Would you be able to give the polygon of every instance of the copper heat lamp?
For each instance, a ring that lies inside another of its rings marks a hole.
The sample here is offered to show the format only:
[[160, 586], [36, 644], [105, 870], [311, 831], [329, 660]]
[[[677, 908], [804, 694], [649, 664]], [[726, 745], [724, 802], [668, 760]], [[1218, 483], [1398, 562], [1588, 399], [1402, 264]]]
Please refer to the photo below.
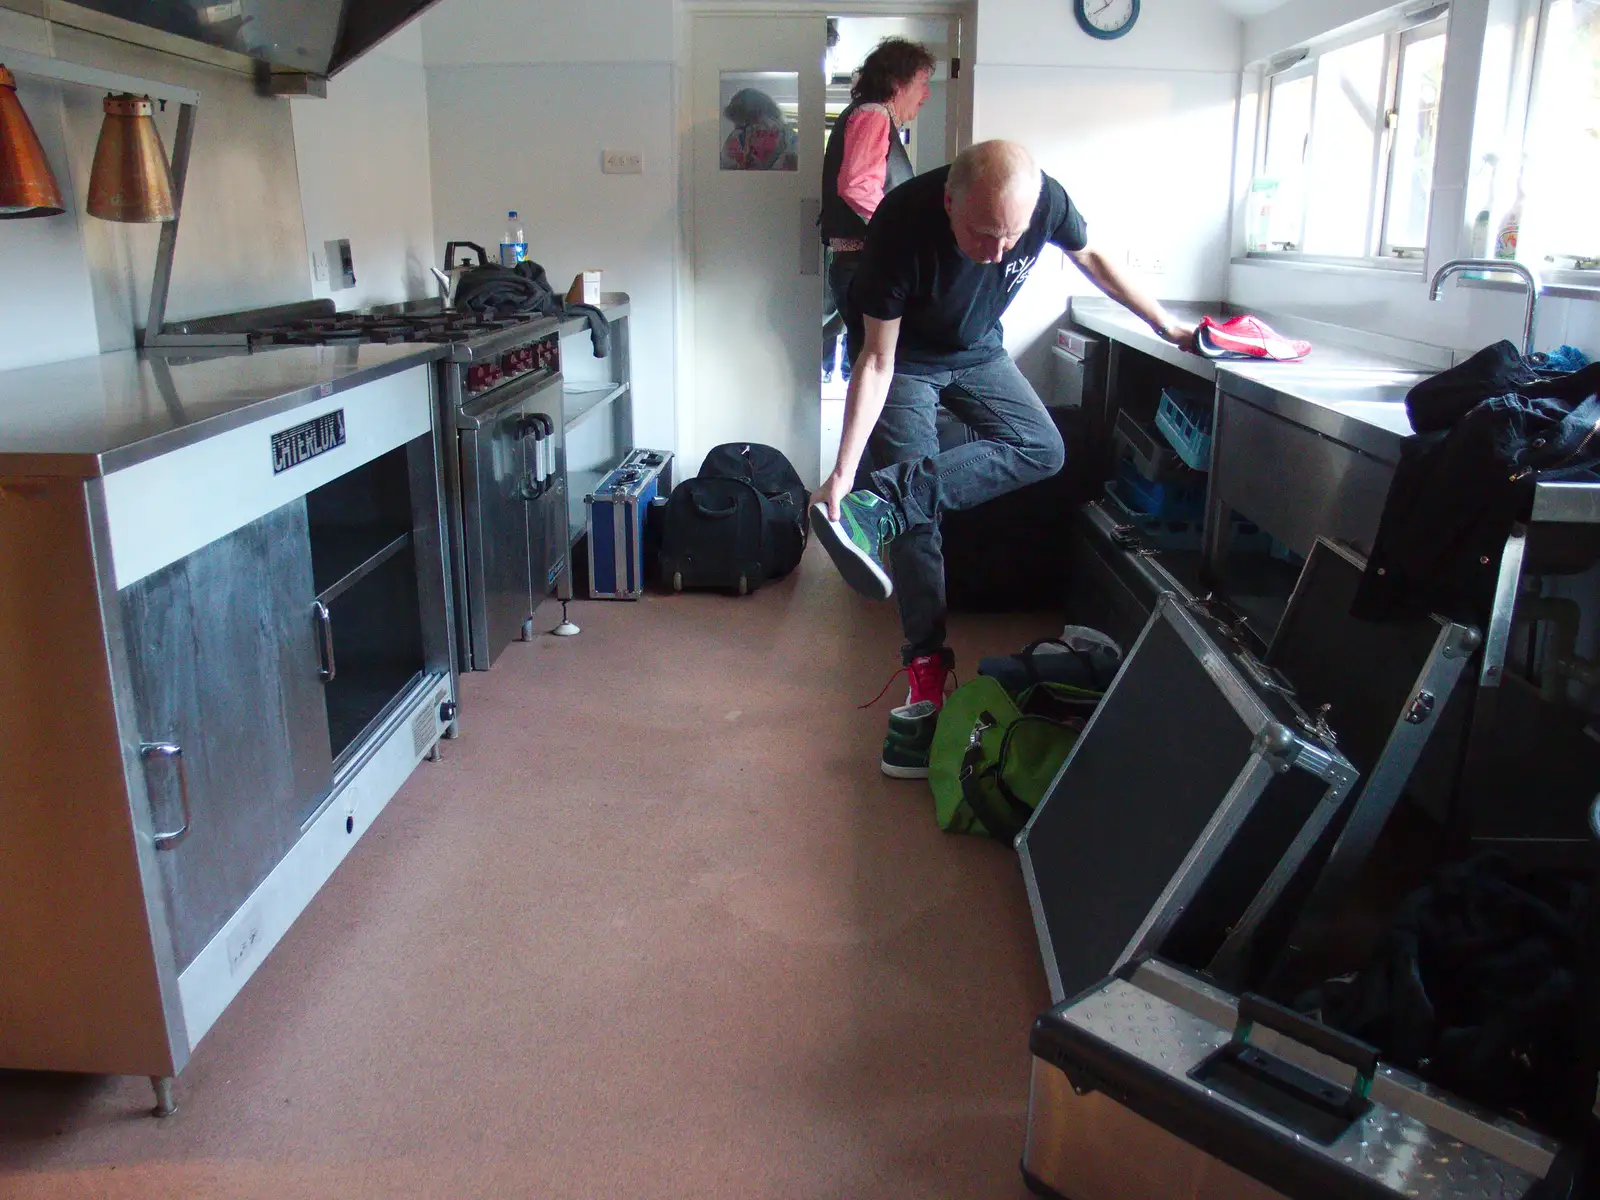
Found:
[[91, 169], [87, 210], [92, 216], [115, 222], [162, 222], [174, 220], [176, 212], [171, 175], [165, 151], [153, 119], [153, 105], [150, 97], [123, 93], [107, 95], [104, 101], [104, 118]]
[[15, 78], [10, 70], [0, 64], [0, 220], [57, 215], [64, 211], [61, 192], [34, 129], [17, 97]]

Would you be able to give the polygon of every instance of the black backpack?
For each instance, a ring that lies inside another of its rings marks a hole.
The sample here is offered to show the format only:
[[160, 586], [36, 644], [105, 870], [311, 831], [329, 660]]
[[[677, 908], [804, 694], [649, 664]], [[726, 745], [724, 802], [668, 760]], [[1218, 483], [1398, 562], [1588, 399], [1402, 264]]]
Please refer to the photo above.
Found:
[[804, 550], [808, 531], [806, 518], [807, 490], [791, 463], [773, 447], [751, 443], [717, 445], [705, 457], [699, 475], [677, 485], [667, 503], [662, 528], [661, 575], [676, 591], [700, 587], [728, 588], [744, 594], [795, 569]]

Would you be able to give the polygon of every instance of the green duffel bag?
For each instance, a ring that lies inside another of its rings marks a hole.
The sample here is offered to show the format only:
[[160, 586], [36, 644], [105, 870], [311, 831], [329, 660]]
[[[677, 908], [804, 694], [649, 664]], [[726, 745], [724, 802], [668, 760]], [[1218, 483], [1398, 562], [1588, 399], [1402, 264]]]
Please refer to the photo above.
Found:
[[985, 834], [1009, 844], [1021, 830], [1056, 776], [1102, 693], [1065, 684], [1038, 683], [1013, 698], [997, 680], [981, 675], [956, 689], [946, 700], [938, 720], [930, 753], [929, 780], [934, 794], [936, 821], [946, 832]]

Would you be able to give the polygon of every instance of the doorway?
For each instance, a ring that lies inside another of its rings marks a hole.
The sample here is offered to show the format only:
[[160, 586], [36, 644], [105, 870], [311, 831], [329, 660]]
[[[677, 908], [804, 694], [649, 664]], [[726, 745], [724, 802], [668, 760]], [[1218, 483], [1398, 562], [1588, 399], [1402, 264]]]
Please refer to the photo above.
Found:
[[[824, 136], [831, 135], [836, 119], [851, 102], [851, 86], [863, 60], [884, 38], [899, 37], [926, 45], [937, 61], [930, 81], [930, 95], [917, 116], [901, 131], [917, 175], [947, 164], [957, 152], [960, 134], [960, 103], [952, 77], [952, 61], [961, 55], [961, 20], [952, 15], [875, 17], [842, 15], [828, 18], [828, 50], [824, 60], [825, 87]], [[844, 352], [843, 322], [824, 286], [821, 361], [819, 470], [823, 476], [832, 470], [841, 438], [849, 368]]]
[[[686, 391], [678, 457], [686, 475], [696, 470], [707, 449], [727, 441], [760, 441], [780, 449], [812, 488], [833, 465], [842, 428], [844, 381], [837, 354], [830, 380], [832, 400], [823, 401], [819, 365], [824, 324], [824, 259], [818, 225], [823, 155], [829, 122], [849, 103], [850, 76], [881, 38], [895, 34], [926, 42], [939, 61], [928, 101], [911, 129], [908, 147], [919, 172], [948, 161], [970, 124], [969, 81], [951, 82], [950, 57], [960, 53], [960, 19], [947, 9], [935, 15], [827, 18], [825, 11], [748, 13], [719, 5], [690, 11], [683, 200], [692, 266], [686, 300]], [[831, 51], [828, 45], [829, 26], [839, 30]]]

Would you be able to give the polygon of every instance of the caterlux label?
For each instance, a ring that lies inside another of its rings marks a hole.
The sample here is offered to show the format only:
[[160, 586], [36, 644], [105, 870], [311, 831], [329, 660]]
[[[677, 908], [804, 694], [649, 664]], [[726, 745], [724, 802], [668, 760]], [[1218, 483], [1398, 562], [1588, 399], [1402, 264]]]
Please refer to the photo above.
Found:
[[280, 473], [345, 444], [346, 430], [344, 410], [340, 409], [313, 420], [272, 435], [271, 442], [274, 474]]

